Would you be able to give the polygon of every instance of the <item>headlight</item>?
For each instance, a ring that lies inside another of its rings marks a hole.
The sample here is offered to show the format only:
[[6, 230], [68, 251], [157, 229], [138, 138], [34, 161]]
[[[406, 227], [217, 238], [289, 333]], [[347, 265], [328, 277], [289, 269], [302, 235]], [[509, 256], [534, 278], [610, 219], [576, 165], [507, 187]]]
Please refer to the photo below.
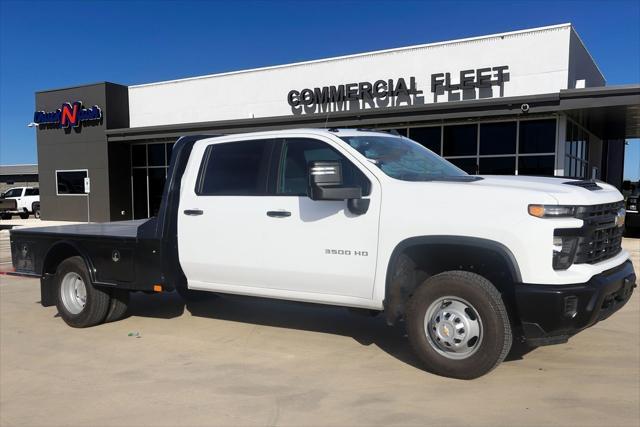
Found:
[[575, 206], [546, 205], [528, 205], [528, 211], [530, 215], [540, 218], [569, 217], [575, 217]]
[[554, 236], [553, 241], [553, 266], [554, 270], [567, 270], [573, 263], [575, 256], [578, 241], [578, 237], [570, 236]]

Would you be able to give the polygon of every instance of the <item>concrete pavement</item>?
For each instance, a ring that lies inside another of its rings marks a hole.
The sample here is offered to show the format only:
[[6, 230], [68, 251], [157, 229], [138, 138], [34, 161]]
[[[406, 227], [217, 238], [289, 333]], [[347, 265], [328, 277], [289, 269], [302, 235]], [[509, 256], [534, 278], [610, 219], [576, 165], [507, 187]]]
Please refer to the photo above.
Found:
[[[640, 420], [640, 291], [618, 314], [571, 339], [568, 344], [513, 352], [505, 363], [485, 377], [472, 381], [449, 380], [424, 372], [410, 350], [402, 326], [389, 328], [381, 317], [364, 318], [341, 308], [227, 296], [216, 298], [186, 307], [174, 294], [134, 295], [128, 319], [88, 329], [71, 329], [57, 316], [55, 307], [41, 308], [37, 280], [0, 275], [0, 425], [50, 426], [231, 425], [420, 425], [537, 426], [541, 425], [612, 426], [639, 426]], [[640, 239], [625, 239], [625, 248], [634, 251], [636, 269], [640, 262]]]

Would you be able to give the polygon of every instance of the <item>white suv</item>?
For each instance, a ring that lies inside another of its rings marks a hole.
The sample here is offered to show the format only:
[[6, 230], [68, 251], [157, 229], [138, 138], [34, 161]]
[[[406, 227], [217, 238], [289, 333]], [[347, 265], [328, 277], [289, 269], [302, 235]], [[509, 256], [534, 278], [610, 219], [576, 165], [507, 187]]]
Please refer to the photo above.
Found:
[[0, 197], [4, 199], [12, 199], [16, 201], [16, 205], [15, 210], [7, 210], [0, 213], [1, 219], [9, 219], [14, 214], [18, 214], [23, 219], [27, 219], [31, 213], [37, 218], [39, 218], [40, 214], [39, 188], [35, 187], [14, 187], [3, 193]]

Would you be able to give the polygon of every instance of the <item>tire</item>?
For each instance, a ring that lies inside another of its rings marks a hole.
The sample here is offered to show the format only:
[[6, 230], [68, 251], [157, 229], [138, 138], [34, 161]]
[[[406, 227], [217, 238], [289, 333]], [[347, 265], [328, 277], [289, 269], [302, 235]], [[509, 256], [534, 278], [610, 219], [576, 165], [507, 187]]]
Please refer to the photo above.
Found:
[[28, 219], [29, 217], [29, 212], [24, 211], [26, 212], [21, 212], [19, 215], [20, 218], [23, 219]]
[[9, 220], [13, 217], [12, 216], [11, 214], [3, 213], [1, 214], [0, 215], [0, 219], [5, 220]]
[[[59, 314], [68, 325], [77, 328], [83, 328], [93, 326], [103, 322], [110, 307], [110, 297], [107, 291], [93, 286], [84, 261], [80, 256], [74, 256], [63, 261], [58, 267], [55, 278], [57, 297], [57, 306]], [[82, 294], [84, 294], [84, 305], [82, 301]]]
[[461, 379], [473, 379], [488, 373], [500, 364], [509, 352], [512, 342], [511, 326], [506, 308], [498, 291], [487, 279], [474, 273], [462, 271], [449, 271], [429, 278], [419, 286], [408, 301], [406, 316], [406, 325], [409, 339], [415, 353], [425, 365], [426, 369], [438, 375]]
[[128, 307], [130, 296], [130, 292], [125, 290], [119, 289], [113, 289], [111, 293], [111, 298], [109, 308], [106, 316], [104, 321], [105, 323], [117, 321], [122, 319], [125, 315]]
[[35, 202], [37, 203], [33, 203], [32, 207], [32, 211], [35, 219], [40, 219], [40, 207], [39, 203]]

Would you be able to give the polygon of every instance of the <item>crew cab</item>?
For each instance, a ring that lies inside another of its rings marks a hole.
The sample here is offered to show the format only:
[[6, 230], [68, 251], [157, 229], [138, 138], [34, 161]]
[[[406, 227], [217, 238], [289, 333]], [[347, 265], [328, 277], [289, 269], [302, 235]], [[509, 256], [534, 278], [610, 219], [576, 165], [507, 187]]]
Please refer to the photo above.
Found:
[[5, 199], [10, 199], [16, 202], [14, 207], [1, 210], [0, 215], [3, 219], [8, 219], [15, 214], [19, 215], [23, 219], [27, 219], [31, 213], [37, 218], [39, 218], [40, 212], [39, 189], [34, 187], [14, 187], [1, 194], [0, 193], [0, 198]]
[[301, 129], [221, 136], [190, 136], [179, 139], [174, 148], [159, 215], [146, 220], [11, 230], [12, 259], [16, 272], [40, 278], [42, 306], [56, 305], [63, 320], [73, 327], [88, 327], [123, 317], [130, 292], [178, 291], [186, 300], [205, 292], [246, 295], [351, 307], [384, 315], [389, 325], [404, 322], [410, 343], [427, 370], [449, 377], [472, 379], [491, 371], [505, 358], [515, 338], [536, 345], [561, 343], [620, 309], [629, 299], [637, 281], [628, 253], [621, 245], [625, 214], [622, 195], [613, 187], [601, 182], [526, 176], [471, 176], [409, 138], [383, 132], [340, 129]]

